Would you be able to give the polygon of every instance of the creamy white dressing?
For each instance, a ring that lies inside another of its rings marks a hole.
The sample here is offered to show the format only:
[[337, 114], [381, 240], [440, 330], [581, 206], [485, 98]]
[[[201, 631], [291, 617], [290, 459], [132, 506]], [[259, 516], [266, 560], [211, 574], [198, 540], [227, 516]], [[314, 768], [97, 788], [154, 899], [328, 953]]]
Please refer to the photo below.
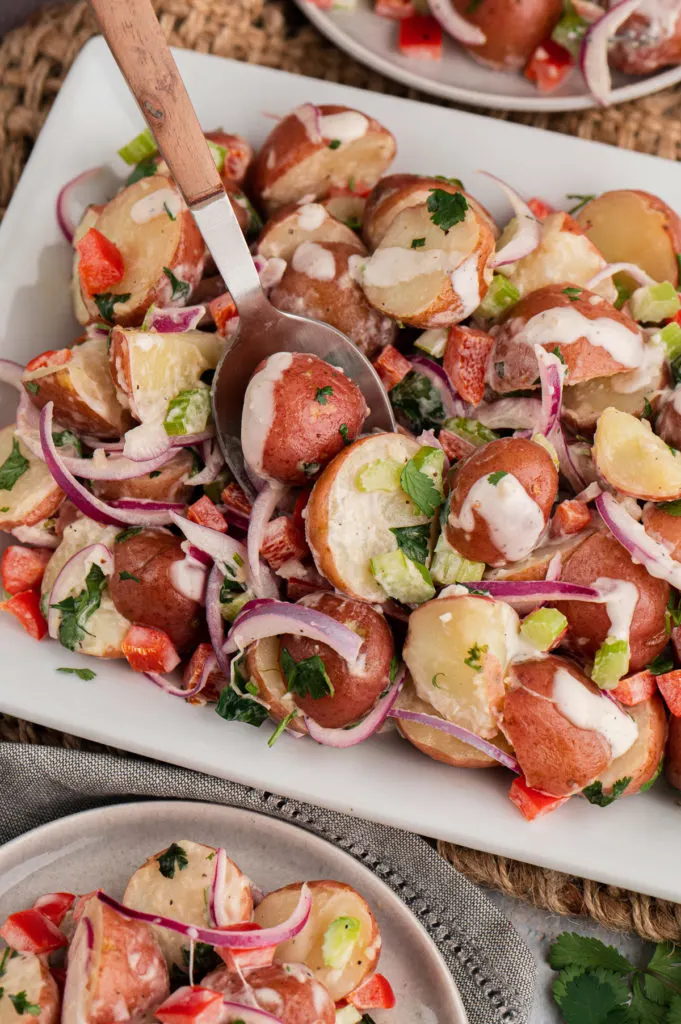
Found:
[[480, 304], [480, 294], [478, 272], [478, 264], [477, 255], [469, 257], [451, 272], [450, 279], [452, 287], [462, 303], [463, 309], [460, 314], [464, 318], [470, 316]]
[[396, 245], [376, 250], [370, 258], [359, 257], [359, 262], [354, 262], [352, 267], [357, 266], [361, 269], [363, 284], [375, 287], [392, 287], [398, 284], [408, 282], [419, 276], [441, 271], [452, 272], [451, 258], [444, 250], [405, 249]]
[[348, 110], [341, 112], [320, 117], [320, 128], [323, 139], [338, 140], [342, 143], [352, 142], [364, 136], [367, 132], [369, 124], [367, 117], [357, 111]]
[[513, 341], [533, 345], [550, 343], [573, 344], [583, 337], [592, 345], [604, 348], [612, 358], [625, 366], [633, 368], [640, 366], [644, 358], [644, 348], [642, 336], [639, 330], [632, 331], [623, 324], [608, 317], [599, 317], [591, 320], [573, 306], [549, 309], [535, 315], [513, 336]]
[[666, 350], [658, 335], [643, 345], [643, 356], [639, 367], [629, 372], [615, 374], [609, 380], [609, 384], [613, 391], [622, 394], [634, 393], [647, 387], [655, 390], [659, 383], [662, 364], [666, 358]]
[[333, 253], [313, 241], [307, 241], [300, 244], [293, 254], [292, 265], [294, 270], [316, 280], [331, 281], [335, 277], [336, 267]]
[[169, 439], [162, 419], [150, 419], [127, 431], [124, 437], [123, 456], [137, 460], [143, 456], [144, 452], [157, 453], [159, 449], [167, 448]]
[[319, 125], [320, 119], [319, 111], [317, 107], [310, 103], [304, 103], [292, 111], [292, 116], [295, 116], [301, 123], [309, 140], [315, 144], [321, 142], [322, 138]]
[[280, 352], [269, 357], [263, 369], [257, 372], [249, 383], [245, 394], [241, 425], [241, 438], [244, 457], [247, 464], [259, 475], [263, 475], [262, 467], [264, 447], [274, 419], [274, 389], [276, 384], [292, 364], [293, 356], [291, 352]]
[[681, 11], [678, 0], [644, 0], [637, 13], [643, 14], [648, 18], [650, 23], [647, 33], [657, 40], [671, 37], [674, 33]]
[[143, 224], [161, 215], [169, 216], [168, 210], [175, 219], [183, 207], [182, 197], [172, 188], [163, 188], [155, 191], [138, 200], [130, 209], [130, 217], [136, 224]]
[[517, 478], [509, 472], [496, 483], [490, 482], [489, 476], [480, 477], [473, 485], [466, 496], [458, 517], [459, 526], [468, 533], [475, 529], [475, 512], [486, 522], [492, 542], [502, 555], [510, 562], [518, 561], [528, 556], [538, 543], [545, 526], [544, 516], [540, 507], [530, 496]]
[[562, 715], [579, 728], [599, 732], [609, 743], [613, 759], [620, 757], [629, 750], [636, 740], [638, 735], [637, 723], [606, 697], [594, 693], [567, 670], [559, 666], [555, 672], [553, 678], [553, 701]]
[[639, 597], [639, 590], [633, 583], [617, 579], [599, 577], [593, 582], [593, 587], [599, 590], [604, 599], [604, 605], [611, 624], [608, 637], [629, 641], [631, 624]]
[[324, 221], [327, 215], [325, 208], [321, 204], [315, 203], [306, 203], [299, 207], [298, 212], [298, 224], [301, 229], [305, 231], [313, 231], [320, 227]]
[[173, 562], [170, 569], [170, 575], [172, 586], [181, 594], [191, 600], [202, 603], [204, 599], [207, 580], [207, 567], [189, 556], [179, 559]]

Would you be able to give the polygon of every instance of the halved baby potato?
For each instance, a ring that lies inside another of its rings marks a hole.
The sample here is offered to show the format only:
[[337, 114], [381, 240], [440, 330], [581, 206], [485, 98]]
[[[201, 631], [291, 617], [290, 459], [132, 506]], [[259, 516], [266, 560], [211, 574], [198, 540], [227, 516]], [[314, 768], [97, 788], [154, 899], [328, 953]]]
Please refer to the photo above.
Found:
[[352, 229], [348, 227], [329, 212], [325, 205], [318, 203], [306, 203], [292, 205], [278, 211], [266, 222], [258, 239], [256, 251], [265, 258], [279, 258], [289, 261], [300, 244], [307, 241], [318, 242], [342, 242], [355, 247], [357, 252], [363, 252], [364, 248], [361, 241]]
[[41, 521], [54, 515], [64, 500], [64, 494], [51, 475], [44, 462], [34, 456], [15, 433], [15, 424], [0, 430], [0, 531], [10, 531], [19, 526], [34, 526]]
[[[287, 688], [287, 684], [281, 669], [280, 658], [281, 643], [279, 637], [268, 637], [257, 641], [250, 646], [246, 654], [246, 670], [250, 681], [254, 683], [258, 690], [258, 696], [264, 703], [271, 717], [277, 722], [281, 721], [297, 709], [292, 694]], [[288, 728], [299, 733], [308, 733], [302, 716], [298, 715], [289, 724]]]
[[545, 579], [551, 561], [558, 554], [563, 562], [597, 527], [597, 523], [593, 523], [584, 530], [579, 533], [551, 539], [537, 548], [524, 559], [506, 566], [491, 568], [486, 571], [484, 578], [491, 580], [522, 581], [533, 580], [537, 581]]
[[609, 50], [609, 59], [612, 67], [627, 75], [648, 75], [662, 68], [681, 63], [681, 11], [673, 1], [667, 4], [640, 5], [623, 24], [617, 35], [617, 42]]
[[[193, 217], [170, 178], [157, 174], [141, 179], [121, 191], [95, 215], [89, 210], [74, 236], [74, 245], [89, 227], [94, 227], [117, 246], [123, 257], [125, 271], [122, 279], [104, 293], [98, 303], [95, 298], [79, 289], [82, 305], [76, 302], [76, 315], [82, 324], [102, 320], [129, 326], [141, 323], [149, 306], [155, 303], [161, 306], [185, 305], [201, 278], [206, 260], [206, 248]], [[77, 252], [74, 261], [74, 277], [77, 281], [80, 257]]]
[[550, 36], [563, 11], [561, 0], [515, 0], [511, 8], [505, 0], [489, 0], [473, 3], [468, 0], [453, 0], [453, 7], [470, 23], [479, 27], [485, 35], [485, 42], [464, 47], [480, 64], [502, 71], [519, 71], [525, 66], [537, 46]]
[[628, 413], [609, 407], [599, 417], [595, 434], [593, 452], [598, 471], [611, 486], [624, 494], [645, 500], [660, 501], [678, 499], [681, 495], [681, 457], [653, 432], [650, 424], [646, 419], [640, 420]]
[[232, 972], [225, 965], [209, 973], [201, 982], [202, 986], [221, 993], [229, 1001], [259, 1008], [272, 1015], [283, 1024], [333, 1024], [336, 1020], [336, 1010], [334, 1002], [326, 989], [303, 964], [273, 963], [267, 966], [249, 969], [247, 974]]
[[391, 133], [374, 119], [349, 108], [337, 105], [316, 106], [307, 102], [282, 118], [270, 134], [257, 155], [253, 171], [253, 182], [257, 195], [269, 212], [305, 197], [324, 198], [331, 190], [361, 183], [363, 189], [370, 188], [389, 166], [396, 152], [396, 143]]
[[51, 365], [49, 354], [45, 354], [45, 364], [33, 370], [27, 370], [22, 377], [22, 383], [33, 404], [39, 409], [49, 402], [53, 402], [55, 419], [64, 427], [77, 432], [91, 434], [104, 439], [118, 438], [128, 429], [132, 422], [129, 414], [118, 401], [109, 370], [107, 339], [97, 337], [74, 345], [71, 349], [53, 353], [60, 358], [56, 365]]
[[186, 504], [192, 492], [191, 477], [193, 470], [193, 459], [190, 451], [181, 449], [159, 470], [145, 476], [119, 481], [92, 481], [92, 491], [98, 497], [108, 502], [125, 497], [182, 503]]
[[347, 191], [332, 195], [322, 200], [322, 204], [330, 215], [354, 231], [361, 231], [366, 203], [366, 197]]
[[28, 1004], [33, 1008], [29, 1011], [33, 1024], [58, 1024], [60, 1017], [60, 994], [56, 983], [46, 963], [38, 955], [14, 951], [10, 958], [5, 961], [2, 975], [3, 995], [0, 999], [0, 1024], [18, 1024], [26, 1021], [25, 1009], [15, 1009], [15, 1004], [11, 997], [24, 993], [26, 998], [25, 1004], [18, 1002], [20, 1006]]
[[659, 694], [654, 694], [652, 698], [630, 707], [626, 711], [637, 725], [638, 733], [636, 740], [629, 750], [614, 760], [599, 777], [604, 793], [609, 794], [617, 781], [627, 778], [631, 779], [622, 795], [629, 796], [634, 795], [655, 778], [664, 754], [667, 735], [667, 717], [664, 704]]
[[[279, 945], [275, 952], [275, 963], [303, 963], [325, 987], [334, 1001], [342, 999], [376, 969], [381, 950], [381, 936], [375, 917], [363, 897], [349, 885], [332, 880], [308, 881], [312, 896], [312, 910], [308, 922], [296, 937]], [[298, 900], [302, 883], [295, 883], [269, 893], [255, 909], [254, 916], [255, 922], [265, 928], [280, 924], [291, 914]], [[329, 927], [342, 917], [351, 917], [359, 922], [359, 932], [345, 964], [334, 966], [326, 962], [324, 956], [324, 938]]]
[[[188, 840], [179, 840], [168, 848], [153, 855], [133, 873], [127, 884], [123, 898], [124, 904], [134, 909], [173, 918], [187, 924], [205, 927], [214, 927], [206, 895], [210, 890], [215, 874], [215, 848]], [[226, 858], [224, 897], [221, 916], [225, 924], [238, 924], [251, 919], [253, 904], [251, 883], [232, 860]], [[169, 967], [173, 964], [185, 969], [183, 949], [188, 949], [188, 940], [182, 935], [160, 927], [151, 926]]]

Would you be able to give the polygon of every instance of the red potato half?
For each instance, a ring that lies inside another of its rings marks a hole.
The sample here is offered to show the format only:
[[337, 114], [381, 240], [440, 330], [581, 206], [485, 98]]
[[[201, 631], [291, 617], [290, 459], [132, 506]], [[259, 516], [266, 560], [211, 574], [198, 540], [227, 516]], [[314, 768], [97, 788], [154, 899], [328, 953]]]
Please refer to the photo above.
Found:
[[549, 36], [561, 16], [563, 9], [562, 0], [517, 0], [510, 6], [506, 0], [483, 0], [474, 4], [467, 0], [452, 0], [454, 8], [470, 23], [478, 26], [485, 33], [486, 41], [482, 44], [464, 47], [476, 60], [485, 65], [503, 71], [519, 71], [524, 67], [537, 46]]
[[360, 231], [363, 221], [366, 202], [366, 197], [349, 192], [331, 196], [323, 200], [322, 204], [331, 216], [353, 230]]
[[610, 793], [614, 784], [620, 779], [632, 778], [622, 795], [629, 796], [634, 795], [655, 778], [664, 754], [667, 735], [667, 716], [664, 704], [660, 696], [656, 693], [652, 698], [626, 709], [638, 727], [638, 736], [631, 748], [620, 757], [613, 760], [606, 770], [599, 778], [604, 792]]
[[681, 11], [674, 2], [648, 4], [635, 11], [617, 33], [623, 38], [614, 45], [608, 56], [613, 67], [625, 74], [634, 75], [646, 75], [668, 66], [681, 63]]
[[266, 140], [256, 158], [252, 179], [257, 196], [269, 212], [305, 197], [324, 198], [334, 189], [362, 186], [362, 190], [370, 188], [385, 171], [395, 156], [396, 144], [393, 135], [374, 119], [349, 108], [337, 105], [323, 105], [315, 107], [307, 102], [280, 120]]
[[187, 503], [192, 491], [190, 477], [193, 471], [193, 461], [191, 453], [182, 449], [173, 458], [154, 474], [150, 474], [137, 478], [121, 481], [93, 481], [92, 488], [94, 495], [106, 501], [112, 501], [124, 497], [131, 497], [151, 500]]
[[[666, 611], [671, 588], [665, 581], [651, 577], [641, 565], [634, 563], [627, 552], [610, 534], [599, 531], [583, 542], [563, 563], [560, 581], [589, 586], [599, 579], [609, 579], [632, 583], [638, 589], [639, 597], [634, 612], [629, 633], [630, 653], [629, 673], [635, 673], [648, 665], [665, 647], [668, 639], [666, 631]], [[584, 657], [592, 657], [608, 636], [611, 624], [605, 605], [578, 601], [557, 602], [556, 607], [568, 618], [568, 643], [575, 654]]]
[[663, 396], [658, 404], [659, 411], [655, 421], [655, 431], [665, 442], [678, 450], [681, 445], [681, 389], [677, 386], [674, 390]]
[[561, 558], [561, 563], [589, 536], [598, 528], [598, 522], [592, 520], [592, 524], [580, 533], [550, 539], [532, 552], [527, 558], [507, 566], [486, 570], [485, 579], [494, 580], [520, 581], [525, 580], [544, 580], [552, 559], [559, 554]]
[[350, 442], [359, 434], [368, 412], [362, 393], [356, 384], [341, 371], [315, 356], [297, 353], [276, 353], [257, 367], [248, 385], [244, 399], [241, 436], [245, 460], [258, 475], [292, 484], [302, 485], [308, 482]]
[[599, 417], [594, 438], [593, 455], [600, 476], [617, 491], [635, 498], [655, 501], [674, 500], [681, 497], [681, 456], [653, 432], [648, 420], [635, 417], [609, 406]]
[[224, 165], [222, 174], [223, 178], [238, 185], [243, 183], [253, 159], [253, 150], [249, 142], [239, 134], [231, 133], [219, 129], [205, 133], [207, 139], [224, 148], [225, 152]]
[[671, 717], [669, 724], [669, 735], [666, 749], [665, 762], [665, 774], [669, 783], [677, 789], [681, 790], [681, 718], [677, 717]]
[[409, 498], [401, 489], [364, 491], [358, 487], [358, 475], [370, 464], [387, 460], [402, 466], [419, 451], [419, 445], [415, 440], [400, 434], [384, 433], [363, 438], [343, 450], [323, 471], [313, 490], [305, 512], [307, 540], [319, 572], [338, 590], [359, 600], [381, 603], [385, 600], [385, 590], [375, 581], [369, 562], [373, 557], [398, 549], [397, 541], [390, 529], [425, 524], [429, 519], [420, 514]]
[[289, 261], [300, 244], [307, 241], [320, 242], [342, 242], [355, 247], [356, 251], [363, 252], [364, 248], [361, 241], [352, 229], [332, 215], [325, 206], [319, 203], [305, 203], [292, 205], [278, 211], [266, 222], [258, 239], [256, 251], [265, 258], [279, 258]]
[[[246, 669], [250, 681], [254, 683], [258, 690], [258, 696], [266, 706], [271, 717], [277, 722], [281, 721], [296, 709], [293, 696], [287, 689], [286, 681], [281, 670], [280, 659], [280, 639], [276, 637], [269, 637], [257, 641], [249, 647], [246, 656]], [[288, 729], [300, 733], [308, 733], [301, 716], [298, 716], [289, 723]]]
[[676, 561], [681, 561], [681, 518], [671, 514], [662, 507], [650, 503], [646, 505], [643, 511], [642, 522], [646, 532], [665, 547]]
[[[279, 945], [275, 952], [275, 963], [302, 963], [312, 971], [316, 980], [325, 986], [334, 1002], [342, 999], [376, 969], [381, 951], [381, 936], [377, 922], [367, 903], [359, 893], [348, 885], [337, 881], [324, 880], [309, 882], [313, 903], [309, 920], [301, 932], [293, 939]], [[335, 920], [344, 916], [356, 918], [360, 923], [360, 931], [347, 964], [343, 968], [326, 966], [323, 956], [323, 942], [326, 931]], [[284, 921], [292, 912], [298, 900], [302, 883], [295, 883], [269, 893], [255, 909], [254, 920], [263, 927], [272, 927]]]
[[168, 971], [159, 945], [150, 926], [146, 923], [127, 919], [92, 895], [85, 903], [69, 950], [61, 1024], [110, 1024], [113, 1015], [132, 1024], [144, 1024], [169, 993]]
[[[125, 905], [140, 911], [170, 917], [187, 924], [205, 927], [214, 927], [206, 896], [215, 877], [215, 848], [188, 840], [178, 840], [173, 847], [179, 847], [187, 861], [182, 867], [177, 857], [168, 859], [168, 849], [152, 855], [131, 877], [127, 884], [123, 898]], [[253, 909], [251, 883], [232, 860], [226, 858], [224, 901], [221, 913], [227, 925], [250, 921]], [[186, 937], [167, 929], [151, 926], [167, 963], [185, 969], [183, 949], [187, 950], [190, 944]]]
[[548, 352], [558, 352], [567, 369], [566, 384], [570, 386], [636, 368], [642, 364], [644, 356], [643, 334], [635, 321], [595, 293], [566, 283], [550, 285], [528, 294], [512, 307], [499, 323], [489, 330], [495, 342], [490, 361], [490, 384], [496, 392], [503, 393], [536, 386], [539, 373], [534, 347], [539, 344]]
[[465, 558], [495, 566], [500, 566], [525, 559], [539, 543], [557, 495], [558, 474], [550, 455], [543, 447], [530, 440], [522, 438], [503, 438], [484, 445], [457, 466], [452, 481], [450, 512], [446, 528], [447, 541]]
[[246, 976], [240, 976], [224, 967], [214, 970], [203, 979], [202, 985], [223, 994], [227, 1000], [247, 1005], [255, 1005], [275, 1016], [285, 1024], [334, 1024], [336, 1017], [336, 1007], [327, 990], [314, 976], [311, 970], [299, 963], [274, 963], [268, 966], [249, 970]]
[[281, 280], [270, 292], [270, 301], [281, 310], [323, 321], [342, 331], [369, 358], [373, 358], [381, 349], [394, 342], [398, 327], [392, 319], [371, 305], [351, 270], [353, 260], [361, 257], [361, 244], [356, 237], [354, 242], [334, 241], [304, 241], [294, 252]]
[[40, 1009], [31, 1013], [31, 1021], [37, 1024], [58, 1024], [60, 1017], [60, 996], [58, 988], [47, 964], [34, 954], [15, 952], [5, 963], [2, 976], [3, 996], [0, 1000], [0, 1024], [17, 1024], [21, 1021], [26, 1022], [24, 1011], [20, 1014], [15, 1008], [10, 996], [25, 993], [27, 1003]]
[[[140, 324], [149, 306], [155, 303], [160, 306], [185, 305], [202, 276], [206, 258], [205, 245], [193, 218], [172, 181], [163, 175], [157, 174], [141, 179], [125, 188], [100, 211], [92, 225], [119, 248], [123, 257], [125, 269], [124, 278], [108, 290], [115, 295], [129, 295], [128, 299], [116, 303], [113, 307], [113, 322], [128, 325]], [[81, 290], [81, 298], [87, 318], [82, 317], [83, 308], [76, 308], [76, 314], [82, 323], [103, 320], [103, 314], [92, 297]], [[164, 268], [170, 270], [177, 280], [188, 286], [178, 294]], [[74, 265], [74, 278], [78, 276], [78, 264], [80, 257], [76, 254]], [[75, 244], [83, 232], [81, 225], [74, 239]]]
[[14, 424], [0, 430], [0, 471], [11, 457], [16, 463], [15, 450], [15, 441], [18, 446], [19, 456], [26, 460], [25, 472], [15, 478], [8, 476], [7, 481], [10, 486], [0, 489], [0, 531], [10, 531], [19, 526], [33, 526], [45, 519], [54, 516], [64, 499], [64, 494], [54, 481], [44, 462], [36, 458], [16, 435]]

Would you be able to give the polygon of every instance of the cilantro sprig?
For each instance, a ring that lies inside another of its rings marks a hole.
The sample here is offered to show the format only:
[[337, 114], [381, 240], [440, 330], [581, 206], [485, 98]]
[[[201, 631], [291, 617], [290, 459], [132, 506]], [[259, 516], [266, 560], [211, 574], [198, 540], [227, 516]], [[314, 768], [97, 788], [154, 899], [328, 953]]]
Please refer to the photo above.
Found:
[[335, 691], [323, 661], [318, 654], [296, 662], [286, 647], [281, 648], [281, 667], [287, 683], [287, 691], [303, 697], [308, 696], [314, 699], [319, 699], [326, 696], [334, 696]]
[[400, 478], [401, 488], [411, 499], [414, 504], [421, 513], [429, 518], [433, 516], [442, 502], [442, 496], [430, 477], [418, 468], [413, 457], [405, 465]]
[[11, 491], [18, 480], [29, 468], [29, 460], [22, 455], [16, 436], [13, 440], [11, 453], [0, 468], [0, 490], [4, 490]]
[[157, 859], [159, 866], [159, 870], [164, 877], [172, 879], [175, 875], [176, 868], [183, 871], [188, 865], [188, 856], [184, 848], [177, 843], [173, 842]]
[[51, 607], [62, 612], [58, 633], [58, 637], [61, 644], [73, 652], [82, 642], [87, 631], [86, 624], [100, 606], [103, 592], [107, 584], [107, 578], [99, 565], [92, 564], [85, 580], [85, 587], [78, 595], [71, 595]]
[[427, 204], [428, 211], [431, 215], [431, 221], [445, 232], [449, 231], [453, 226], [465, 220], [468, 204], [465, 196], [460, 192], [451, 193], [442, 189], [431, 189]]

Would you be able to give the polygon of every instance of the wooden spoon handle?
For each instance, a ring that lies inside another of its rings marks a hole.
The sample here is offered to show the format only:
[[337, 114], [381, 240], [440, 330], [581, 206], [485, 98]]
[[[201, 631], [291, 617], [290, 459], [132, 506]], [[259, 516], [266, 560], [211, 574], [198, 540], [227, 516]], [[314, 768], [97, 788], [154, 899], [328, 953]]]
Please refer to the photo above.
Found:
[[197, 117], [151, 4], [150, 0], [89, 0], [106, 40], [159, 146], [161, 152], [187, 202], [191, 206], [223, 192], [221, 180]]

